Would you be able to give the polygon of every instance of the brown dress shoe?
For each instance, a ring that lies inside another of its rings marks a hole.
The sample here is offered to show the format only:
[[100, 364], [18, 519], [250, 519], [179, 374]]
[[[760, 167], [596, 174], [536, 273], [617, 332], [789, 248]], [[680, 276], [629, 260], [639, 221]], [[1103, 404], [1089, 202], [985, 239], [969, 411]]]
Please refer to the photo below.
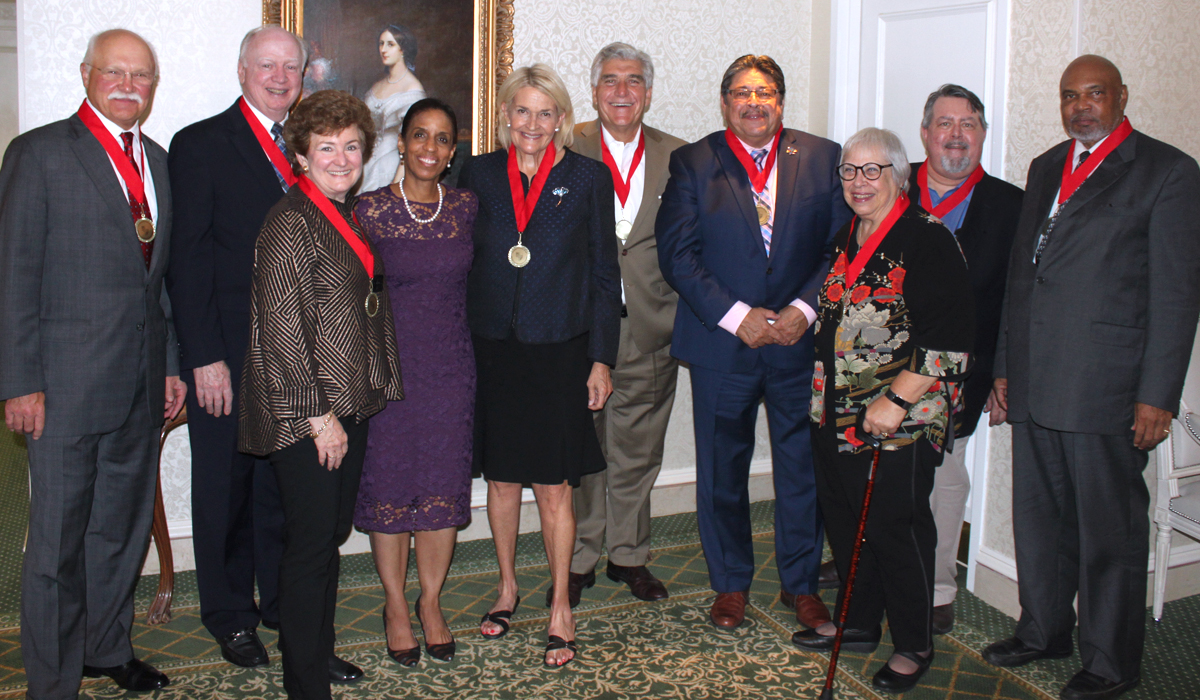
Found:
[[[585, 574], [570, 573], [568, 583], [568, 593], [570, 606], [573, 610], [579, 603], [583, 589], [593, 587], [596, 581], [595, 572], [590, 571]], [[551, 607], [553, 600], [553, 582], [546, 593], [546, 607]]]
[[934, 606], [932, 610], [932, 630], [935, 635], [944, 635], [949, 633], [953, 630], [955, 621], [955, 615], [953, 603], [939, 606]]
[[630, 588], [632, 595], [643, 601], [654, 601], [668, 598], [669, 594], [663, 582], [653, 575], [646, 566], [625, 567], [608, 562], [606, 573], [607, 577], [612, 581], [627, 584]]
[[718, 593], [710, 611], [710, 619], [718, 628], [733, 629], [741, 625], [745, 618], [745, 610], [748, 600], [748, 592], [732, 592], [728, 593]]
[[834, 560], [830, 560], [822, 563], [819, 569], [819, 574], [818, 585], [819, 589], [834, 589], [839, 588], [841, 583], [839, 574]]
[[780, 598], [781, 602], [784, 606], [795, 610], [797, 622], [807, 628], [815, 628], [831, 620], [830, 614], [825, 604], [818, 595], [795, 595], [781, 589]]

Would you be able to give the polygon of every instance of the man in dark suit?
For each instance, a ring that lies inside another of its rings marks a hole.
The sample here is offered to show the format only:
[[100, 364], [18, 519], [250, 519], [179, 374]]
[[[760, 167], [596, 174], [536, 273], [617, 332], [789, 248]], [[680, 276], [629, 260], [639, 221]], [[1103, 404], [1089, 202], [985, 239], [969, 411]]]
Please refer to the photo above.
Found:
[[754, 567], [749, 511], [748, 478], [759, 401], [765, 398], [770, 427], [776, 507], [776, 554], [784, 604], [795, 608], [800, 624], [813, 628], [830, 619], [827, 609], [816, 593], [823, 534], [816, 499], [807, 410], [814, 359], [811, 334], [805, 333], [815, 317], [818, 290], [829, 268], [827, 244], [849, 215], [835, 171], [840, 156], [838, 145], [803, 132], [782, 128], [785, 88], [783, 73], [770, 57], [747, 55], [735, 60], [721, 82], [722, 112], [728, 128], [675, 151], [670, 158], [670, 175], [657, 220], [658, 251], [663, 277], [682, 297], [674, 324], [672, 355], [691, 365], [697, 464], [697, 507], [700, 531], [712, 587], [718, 593], [709, 617], [719, 627], [732, 628], [742, 624]]
[[1114, 698], [1138, 684], [1145, 629], [1149, 495], [1142, 476], [1148, 452], [1164, 439], [1179, 403], [1200, 309], [1200, 171], [1195, 160], [1175, 148], [1133, 130], [1123, 113], [1129, 94], [1116, 67], [1104, 58], [1087, 54], [1069, 64], [1059, 84], [1062, 122], [1070, 138], [1032, 161], [1009, 273], [1002, 332], [996, 359], [994, 391], [1013, 428], [1013, 519], [1022, 613], [1014, 636], [986, 647], [982, 656], [997, 666], [1018, 666], [1036, 659], [1070, 657], [1077, 595], [1082, 668], [1060, 692], [1064, 700]]
[[168, 677], [132, 655], [133, 590], [148, 544], [156, 485], [159, 432], [165, 415], [172, 418], [183, 406], [185, 386], [179, 381], [177, 348], [169, 325], [170, 307], [162, 290], [162, 278], [170, 251], [172, 210], [165, 151], [139, 132], [159, 77], [153, 51], [139, 35], [115, 28], [92, 37], [80, 69], [87, 99], [74, 116], [28, 132], [11, 141], [0, 169], [0, 339], [0, 398], [5, 398], [6, 425], [29, 438], [30, 518], [22, 578], [21, 645], [30, 699], [76, 698], [82, 677], [109, 676], [126, 690], [147, 691], [167, 686]]
[[613, 43], [600, 50], [592, 64], [593, 103], [600, 118], [576, 127], [574, 147], [581, 154], [608, 164], [615, 184], [614, 204], [617, 226], [612, 243], [619, 249], [623, 297], [620, 350], [612, 376], [613, 392], [603, 409], [594, 415], [597, 431], [607, 463], [607, 470], [583, 476], [574, 496], [577, 534], [569, 584], [572, 605], [578, 602], [580, 591], [595, 582], [594, 570], [604, 546], [608, 551], [607, 577], [627, 584], [634, 596], [647, 601], [669, 597], [665, 585], [647, 568], [650, 540], [650, 495], [662, 463], [666, 430], [674, 399], [678, 366], [669, 349], [678, 296], [664, 281], [658, 263], [655, 226], [661, 195], [668, 180], [668, 156], [685, 141], [642, 124], [652, 98], [654, 68], [650, 56], [625, 43]]
[[[239, 667], [267, 666], [269, 657], [256, 632], [259, 623], [277, 630], [279, 569], [282, 552], [283, 516], [274, 474], [269, 462], [237, 452], [237, 396], [249, 330], [250, 289], [256, 239], [268, 211], [287, 191], [291, 176], [282, 142], [282, 125], [300, 94], [306, 52], [296, 36], [277, 26], [252, 29], [242, 41], [237, 72], [243, 95], [226, 111], [180, 130], [172, 141], [169, 160], [176, 214], [175, 241], [165, 284], [176, 301], [175, 320], [180, 340], [182, 376], [192, 390], [188, 398], [192, 469], [193, 540], [202, 622], [218, 642], [225, 659]], [[255, 602], [255, 581], [260, 599]]]

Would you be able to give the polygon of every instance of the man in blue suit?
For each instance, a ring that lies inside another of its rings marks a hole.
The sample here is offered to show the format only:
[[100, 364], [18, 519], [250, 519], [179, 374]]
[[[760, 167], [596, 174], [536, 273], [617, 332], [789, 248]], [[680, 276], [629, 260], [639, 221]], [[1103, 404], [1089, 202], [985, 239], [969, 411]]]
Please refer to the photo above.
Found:
[[816, 594], [823, 534], [816, 498], [807, 413], [814, 359], [810, 325], [816, 317], [817, 293], [829, 267], [827, 243], [850, 216], [834, 171], [841, 152], [837, 144], [800, 131], [782, 128], [785, 88], [783, 72], [771, 57], [749, 55], [736, 59], [721, 79], [722, 113], [728, 128], [674, 151], [657, 221], [658, 253], [663, 276], [681, 297], [674, 326], [671, 354], [691, 365], [697, 464], [697, 506], [699, 526], [715, 600], [709, 617], [716, 626], [732, 629], [742, 624], [754, 567], [749, 510], [748, 479], [759, 402], [765, 399], [770, 427], [776, 507], [776, 554], [783, 605], [794, 608], [800, 624], [813, 628], [829, 620], [827, 609]]

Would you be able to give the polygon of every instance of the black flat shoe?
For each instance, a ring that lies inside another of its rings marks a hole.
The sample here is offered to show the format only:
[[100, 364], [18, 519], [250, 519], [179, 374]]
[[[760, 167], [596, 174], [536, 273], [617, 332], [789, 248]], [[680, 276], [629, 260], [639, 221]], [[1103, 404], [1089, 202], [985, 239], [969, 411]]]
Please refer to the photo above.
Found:
[[246, 668], [265, 666], [269, 664], [269, 656], [254, 627], [249, 627], [216, 639], [224, 659], [234, 665]]
[[419, 644], [413, 648], [397, 650], [391, 649], [387, 642], [387, 615], [385, 606], [383, 613], [383, 625], [385, 637], [385, 646], [388, 656], [404, 667], [414, 667], [419, 663], [421, 654], [421, 648]]
[[566, 640], [556, 635], [549, 635], [545, 650], [546, 653], [557, 650], [564, 649], [568, 649], [573, 652], [573, 656], [561, 664], [552, 664], [544, 655], [543, 662], [545, 667], [553, 669], [561, 668], [569, 664], [574, 661], [578, 654], [578, 650], [575, 640]]
[[1060, 692], [1060, 699], [1065, 700], [1111, 700], [1132, 689], [1138, 685], [1140, 681], [1139, 675], [1121, 682], [1115, 682], [1086, 670], [1080, 670]]
[[984, 649], [981, 654], [984, 660], [995, 666], [1002, 667], [1014, 667], [1021, 666], [1039, 659], [1052, 659], [1065, 658], [1072, 655], [1073, 645], [1071, 638], [1067, 637], [1065, 642], [1050, 645], [1045, 650], [1034, 649], [1018, 638], [1014, 637], [993, 643]]
[[83, 670], [83, 675], [90, 678], [98, 678], [102, 676], [108, 676], [120, 687], [125, 690], [135, 692], [147, 692], [160, 689], [168, 686], [170, 682], [167, 676], [141, 660], [135, 658], [119, 666], [109, 667], [96, 667], [84, 665]]
[[502, 628], [500, 632], [496, 633], [485, 633], [481, 631], [481, 635], [486, 639], [500, 639], [508, 633], [511, 619], [519, 605], [521, 600], [520, 596], [518, 596], [512, 610], [503, 610], [484, 614], [481, 620], [481, 625], [488, 622], [498, 625]]
[[932, 647], [927, 658], [912, 652], [897, 652], [896, 655], [909, 659], [918, 665], [917, 670], [909, 674], [901, 674], [890, 667], [886, 662], [873, 676], [873, 686], [878, 689], [893, 693], [903, 693], [915, 687], [921, 678], [928, 670], [935, 654]]
[[451, 641], [447, 643], [433, 644], [429, 643], [427, 634], [424, 629], [425, 626], [421, 617], [420, 606], [420, 597], [418, 597], [416, 605], [416, 614], [419, 624], [422, 626], [423, 634], [426, 634], [426, 651], [432, 657], [440, 661], [447, 662], [452, 661], [456, 650], [456, 642], [451, 634]]
[[[848, 651], [862, 653], [872, 653], [878, 646], [882, 635], [881, 626], [877, 625], [873, 630], [857, 630], [848, 628], [844, 630], [841, 649]], [[819, 634], [815, 629], [807, 629], [795, 633], [792, 637], [792, 641], [795, 645], [808, 650], [819, 651], [827, 651], [832, 650], [836, 636]]]
[[330, 656], [328, 663], [329, 679], [332, 684], [337, 684], [342, 685], [355, 683], [362, 679], [364, 675], [362, 669], [351, 663], [335, 656]]

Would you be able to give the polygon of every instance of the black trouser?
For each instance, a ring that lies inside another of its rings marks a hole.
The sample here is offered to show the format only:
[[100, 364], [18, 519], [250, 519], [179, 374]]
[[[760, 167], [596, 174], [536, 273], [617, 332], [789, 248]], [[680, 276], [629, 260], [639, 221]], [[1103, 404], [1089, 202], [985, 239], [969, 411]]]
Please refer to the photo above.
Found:
[[351, 417], [340, 420], [348, 438], [348, 451], [338, 469], [330, 470], [319, 464], [315, 440], [304, 439], [269, 456], [275, 469], [285, 516], [284, 550], [281, 564], [279, 594], [280, 622], [280, 645], [285, 689], [289, 698], [295, 700], [327, 700], [331, 699], [328, 664], [334, 649], [334, 623], [339, 571], [339, 547], [350, 533], [367, 440], [368, 422], [357, 423]]
[[1068, 640], [1075, 626], [1074, 598], [1078, 593], [1080, 655], [1085, 669], [1112, 681], [1126, 681], [1138, 676], [1144, 643], [1147, 572], [1149, 552], [1149, 494], [1142, 474], [1149, 454], [1133, 446], [1132, 432], [1118, 436], [1060, 432], [1042, 427], [1031, 420], [1013, 425], [1013, 518], [1021, 616], [1015, 636], [1037, 650]]
[[[942, 456], [922, 440], [914, 445], [881, 453], [863, 545], [846, 622], [847, 629], [869, 630], [880, 624], [886, 611], [895, 651], [923, 653], [932, 647], [931, 620], [936, 540], [936, 528], [929, 501], [937, 464]], [[847, 580], [871, 459], [871, 451], [860, 454], [838, 453], [826, 429], [813, 430], [818, 496], [831, 547], [842, 582]], [[844, 586], [837, 602], [840, 611]]]

